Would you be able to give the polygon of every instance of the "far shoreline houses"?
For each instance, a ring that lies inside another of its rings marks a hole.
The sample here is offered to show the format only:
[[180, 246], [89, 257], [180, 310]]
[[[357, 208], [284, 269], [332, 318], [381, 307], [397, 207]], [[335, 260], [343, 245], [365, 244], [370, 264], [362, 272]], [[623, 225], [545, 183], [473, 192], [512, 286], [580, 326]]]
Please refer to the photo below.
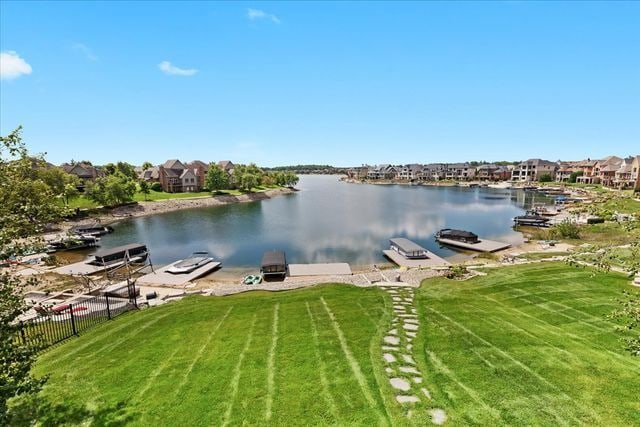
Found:
[[459, 163], [442, 163], [397, 165], [383, 164], [372, 166], [366, 165], [347, 169], [347, 176], [351, 179], [365, 181], [431, 182], [444, 180], [455, 181], [508, 181], [524, 183], [532, 183], [540, 181], [547, 174], [555, 182], [568, 182], [572, 174], [576, 174], [576, 182], [586, 184], [600, 184], [609, 187], [640, 190], [640, 155], [624, 158], [609, 156], [601, 160], [559, 161], [555, 162], [541, 159], [530, 159], [517, 164], [501, 165], [490, 163], [483, 164]]

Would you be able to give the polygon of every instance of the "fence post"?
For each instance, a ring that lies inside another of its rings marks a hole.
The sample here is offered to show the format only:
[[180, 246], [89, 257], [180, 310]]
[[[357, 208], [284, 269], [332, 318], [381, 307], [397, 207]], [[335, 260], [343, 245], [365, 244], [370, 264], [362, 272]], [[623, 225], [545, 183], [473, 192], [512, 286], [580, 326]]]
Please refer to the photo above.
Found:
[[108, 295], [105, 295], [106, 300], [106, 304], [108, 319], [111, 320], [111, 316], [110, 309], [109, 299]]
[[28, 344], [27, 343], [27, 342], [24, 329], [24, 325], [23, 321], [20, 321], [19, 324], [20, 331], [20, 335], [24, 345]]
[[73, 310], [73, 304], [69, 304], [69, 309], [71, 321], [72, 329], [74, 335], [77, 335], [77, 331], [76, 328], [74, 315]]

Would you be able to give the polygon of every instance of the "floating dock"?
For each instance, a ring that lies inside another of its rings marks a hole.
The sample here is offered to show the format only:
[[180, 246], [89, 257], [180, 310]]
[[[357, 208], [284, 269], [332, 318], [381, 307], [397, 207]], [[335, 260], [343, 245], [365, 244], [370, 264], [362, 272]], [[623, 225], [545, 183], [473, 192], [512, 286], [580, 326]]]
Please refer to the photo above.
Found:
[[408, 259], [395, 251], [390, 249], [388, 250], [383, 250], [384, 255], [401, 267], [414, 268], [437, 267], [448, 266], [451, 264], [444, 259], [436, 255], [429, 251], [426, 251], [427, 258], [413, 259]]
[[441, 238], [436, 240], [443, 245], [459, 247], [465, 249], [482, 252], [494, 252], [508, 248], [512, 245], [509, 244], [485, 239], [479, 239], [477, 243], [473, 243], [463, 242], [455, 240], [449, 239], [443, 239]]
[[316, 263], [314, 264], [289, 264], [289, 277], [306, 276], [320, 276], [343, 275], [351, 275], [352, 271], [348, 263]]
[[221, 262], [210, 262], [187, 274], [175, 274], [169, 273], [165, 270], [184, 260], [180, 260], [163, 267], [156, 271], [145, 275], [137, 279], [136, 283], [139, 285], [153, 285], [176, 286], [180, 286], [205, 275], [211, 272], [220, 266]]

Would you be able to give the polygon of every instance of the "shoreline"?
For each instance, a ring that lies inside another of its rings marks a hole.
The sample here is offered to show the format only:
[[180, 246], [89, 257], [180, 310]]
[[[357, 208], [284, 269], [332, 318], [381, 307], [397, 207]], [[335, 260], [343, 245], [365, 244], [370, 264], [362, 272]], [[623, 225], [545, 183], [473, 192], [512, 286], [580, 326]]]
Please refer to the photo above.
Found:
[[98, 222], [106, 225], [115, 223], [124, 219], [135, 218], [183, 210], [225, 205], [237, 203], [244, 203], [265, 200], [284, 195], [293, 194], [301, 190], [293, 188], [284, 187], [282, 188], [270, 189], [263, 192], [251, 193], [243, 194], [238, 196], [228, 195], [222, 195], [188, 198], [181, 198], [153, 201], [141, 201], [131, 205], [121, 206], [106, 210], [82, 219], [64, 221], [57, 224], [64, 230], [77, 225], [88, 224]]

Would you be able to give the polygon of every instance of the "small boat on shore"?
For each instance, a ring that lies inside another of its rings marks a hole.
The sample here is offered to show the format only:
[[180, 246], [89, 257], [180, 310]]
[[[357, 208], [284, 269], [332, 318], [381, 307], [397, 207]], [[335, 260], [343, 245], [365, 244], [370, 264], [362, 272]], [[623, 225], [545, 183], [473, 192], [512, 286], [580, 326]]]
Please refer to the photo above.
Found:
[[248, 275], [246, 276], [245, 276], [242, 282], [244, 284], [249, 285], [260, 284], [262, 281], [262, 277], [259, 275]]
[[194, 252], [190, 257], [183, 260], [175, 264], [165, 271], [172, 274], [184, 274], [189, 273], [204, 265], [208, 264], [214, 260], [213, 258], [209, 256], [209, 253], [205, 251], [206, 252]]
[[548, 218], [538, 214], [534, 211], [529, 211], [524, 215], [517, 216], [512, 219], [516, 225], [532, 226], [541, 227], [545, 227], [549, 225], [550, 218]]
[[93, 224], [88, 224], [75, 226], [70, 229], [71, 232], [78, 235], [88, 236], [101, 236], [110, 233], [114, 231], [113, 227], [109, 226], [105, 226], [98, 223]]

